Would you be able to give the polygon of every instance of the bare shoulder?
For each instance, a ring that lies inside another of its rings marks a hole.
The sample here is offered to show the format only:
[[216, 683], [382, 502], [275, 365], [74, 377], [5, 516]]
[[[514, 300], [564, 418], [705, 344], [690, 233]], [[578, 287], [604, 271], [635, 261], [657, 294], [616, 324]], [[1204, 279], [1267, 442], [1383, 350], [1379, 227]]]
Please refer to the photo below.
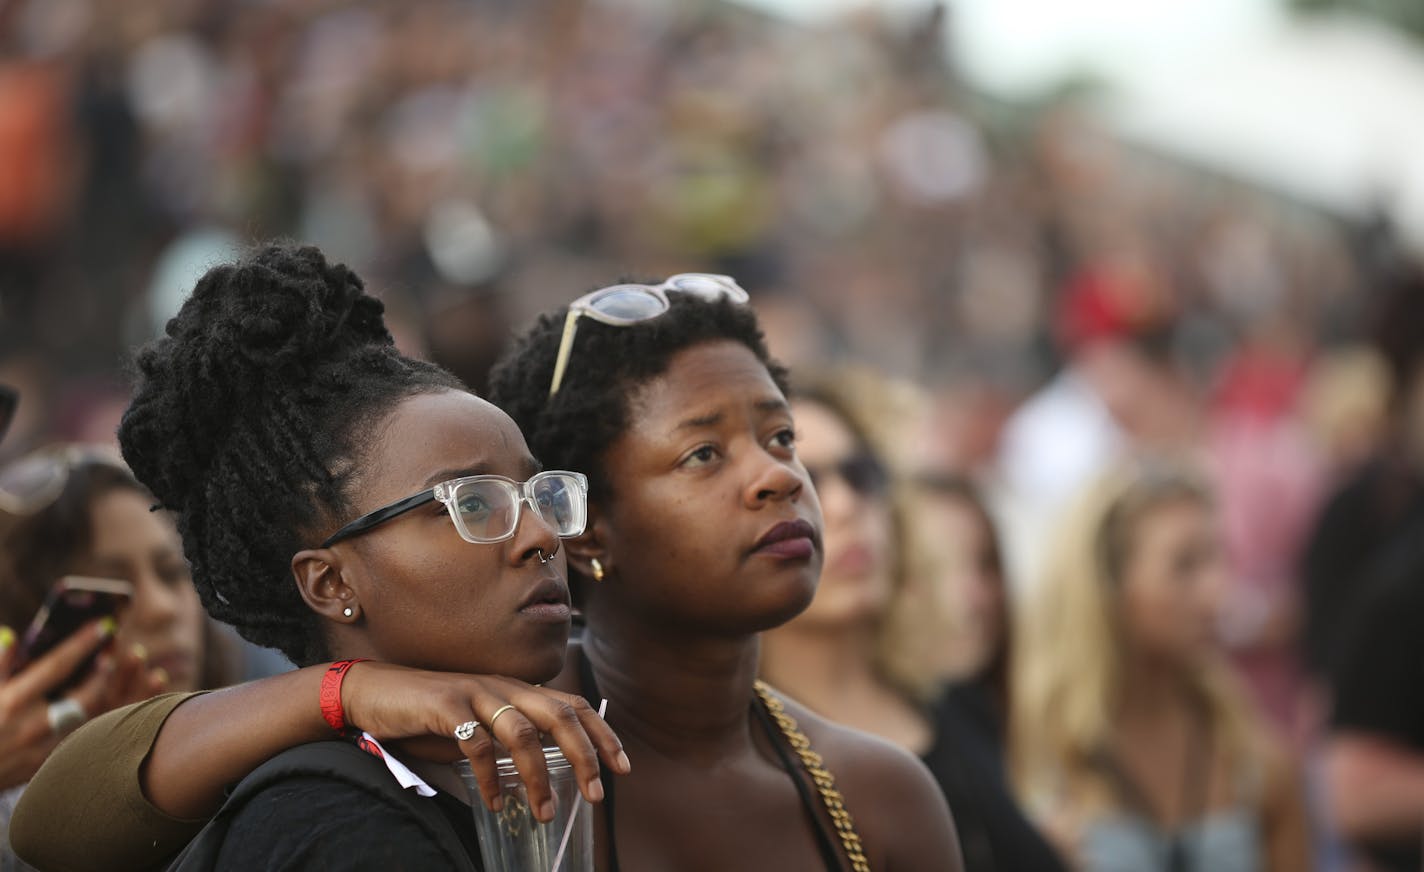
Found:
[[871, 866], [876, 869], [909, 870], [959, 870], [961, 866], [959, 848], [950, 812], [941, 790], [923, 763], [912, 754], [881, 738], [828, 721], [779, 693], [787, 714], [796, 721], [833, 776], [865, 845]]

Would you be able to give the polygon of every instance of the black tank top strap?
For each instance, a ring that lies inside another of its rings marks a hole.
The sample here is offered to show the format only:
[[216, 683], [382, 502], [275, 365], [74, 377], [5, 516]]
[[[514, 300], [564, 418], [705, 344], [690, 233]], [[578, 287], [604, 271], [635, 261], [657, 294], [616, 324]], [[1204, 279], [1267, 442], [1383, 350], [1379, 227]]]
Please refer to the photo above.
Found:
[[[794, 785], [812, 828], [820, 854], [828, 872], [843, 872], [844, 868], [834, 843], [818, 813], [818, 805], [784, 745], [784, 738], [764, 706], [753, 703], [752, 710], [765, 731], [769, 742]], [[616, 843], [615, 810], [615, 779], [607, 767], [600, 767], [600, 779], [604, 789], [603, 811], [605, 848], [607, 853], [608, 872], [620, 872]], [[603, 699], [586, 652], [579, 651], [580, 692], [595, 710]]]

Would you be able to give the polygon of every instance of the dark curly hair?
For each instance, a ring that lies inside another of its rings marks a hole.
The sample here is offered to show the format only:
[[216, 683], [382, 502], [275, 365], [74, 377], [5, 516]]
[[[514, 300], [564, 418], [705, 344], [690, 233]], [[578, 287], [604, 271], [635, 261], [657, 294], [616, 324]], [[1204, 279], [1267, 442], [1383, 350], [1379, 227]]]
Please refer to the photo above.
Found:
[[271, 243], [240, 261], [208, 270], [160, 339], [141, 350], [136, 359], [140, 385], [118, 431], [124, 458], [163, 507], [174, 512], [204, 609], [256, 644], [278, 648], [299, 666], [326, 659], [326, 642], [291, 578], [290, 557], [353, 510], [347, 499], [375, 426], [395, 405], [411, 395], [465, 387], [444, 369], [399, 355], [384, 324], [382, 303], [364, 292], [362, 280], [344, 265], [328, 263], [318, 249]]
[[707, 341], [730, 340], [747, 346], [765, 366], [780, 390], [787, 391], [787, 371], [771, 358], [753, 310], [724, 299], [709, 302], [688, 294], [670, 293], [670, 310], [658, 317], [629, 326], [609, 326], [588, 318], [581, 318], [568, 370], [557, 395], [547, 396], [568, 308], [544, 313], [498, 362], [491, 375], [490, 400], [508, 413], [521, 428], [534, 454], [547, 466], [581, 471], [589, 477], [591, 499], [607, 498], [612, 492], [603, 468], [604, 453], [629, 425], [630, 398], [639, 387], [666, 371], [674, 354]]

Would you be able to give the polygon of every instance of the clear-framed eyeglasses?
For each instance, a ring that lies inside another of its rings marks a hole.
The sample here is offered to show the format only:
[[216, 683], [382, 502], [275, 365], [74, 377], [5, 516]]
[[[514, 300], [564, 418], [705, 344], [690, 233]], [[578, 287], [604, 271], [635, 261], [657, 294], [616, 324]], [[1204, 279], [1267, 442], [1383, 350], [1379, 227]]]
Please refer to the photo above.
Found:
[[320, 547], [327, 547], [360, 534], [428, 503], [438, 501], [445, 506], [461, 538], [473, 544], [497, 543], [511, 538], [518, 527], [522, 510], [527, 504], [561, 539], [577, 536], [583, 532], [587, 517], [587, 479], [582, 473], [552, 470], [539, 473], [522, 483], [499, 475], [478, 475], [452, 479], [372, 511], [346, 524], [322, 542]]

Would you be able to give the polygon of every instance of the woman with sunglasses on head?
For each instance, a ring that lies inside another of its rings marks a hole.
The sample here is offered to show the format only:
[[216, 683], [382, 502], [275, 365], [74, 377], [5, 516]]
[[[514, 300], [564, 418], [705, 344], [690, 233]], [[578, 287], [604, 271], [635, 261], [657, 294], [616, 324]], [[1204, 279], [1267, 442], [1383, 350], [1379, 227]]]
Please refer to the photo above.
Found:
[[[153, 499], [118, 460], [97, 448], [65, 444], [39, 451], [0, 469], [0, 792], [0, 832], [7, 832], [10, 812], [26, 783], [64, 735], [88, 719], [115, 707], [167, 690], [187, 691], [229, 683], [235, 665], [231, 644], [206, 619], [191, 584], [176, 530], [168, 519], [148, 511]], [[7, 840], [0, 847], [0, 869], [17, 868]], [[121, 591], [122, 599], [88, 593], [92, 589]], [[112, 608], [84, 608], [87, 601], [110, 603]], [[57, 601], [67, 589], [75, 610]]]
[[[37, 779], [50, 801], [19, 806], [12, 836], [20, 852], [42, 866], [128, 868], [152, 865], [177, 851], [195, 832], [190, 820], [213, 813], [222, 789], [288, 746], [310, 741], [240, 807], [225, 809], [211, 864], [219, 868], [479, 868], [467, 804], [426, 782], [428, 797], [400, 790], [401, 760], [423, 765], [388, 740], [411, 736], [444, 737], [426, 756], [469, 759], [490, 802], [498, 795], [492, 736], [514, 753], [541, 821], [553, 815], [538, 733], [551, 732], [563, 747], [589, 800], [601, 799], [594, 743], [614, 768], [627, 769], [614, 736], [581, 698], [528, 685], [555, 677], [562, 665], [570, 624], [562, 539], [583, 530], [585, 502], [581, 475], [540, 469], [512, 420], [441, 369], [397, 354], [381, 318], [381, 307], [355, 275], [312, 250], [270, 246], [240, 263], [209, 270], [160, 339], [139, 354], [140, 385], [118, 433], [127, 460], [178, 524], [202, 605], [255, 643], [278, 648], [304, 669], [210, 695], [168, 697], [97, 720], [74, 739], [101, 743], [122, 789], [106, 795], [102, 771], [74, 786], [75, 772]], [[95, 816], [142, 844], [73, 838], [76, 823]], [[147, 738], [112, 748], [112, 731]], [[190, 779], [220, 786], [217, 791], [185, 789]], [[359, 686], [369, 692], [362, 708], [350, 692]]]
[[[797, 868], [953, 869], [960, 860], [943, 799], [923, 766], [899, 749], [830, 723], [757, 681], [759, 632], [781, 625], [806, 608], [815, 589], [822, 559], [820, 506], [800, 461], [781, 368], [770, 360], [744, 291], [725, 277], [684, 274], [654, 288], [621, 285], [595, 292], [538, 322], [494, 372], [491, 396], [519, 422], [537, 450], [590, 473], [589, 532], [569, 544], [571, 574], [579, 581], [588, 627], [569, 664], [584, 692], [609, 696], [610, 717], [639, 763], [638, 774], [623, 781], [602, 822], [606, 868]], [[675, 807], [682, 796], [702, 797], [694, 807]], [[836, 793], [817, 795], [816, 785], [834, 782]]]
[[921, 757], [953, 808], [966, 871], [1041, 870], [1056, 872], [1064, 868], [1056, 854], [1022, 814], [1009, 791], [999, 747], [981, 738], [971, 717], [951, 698], [929, 662], [930, 645], [945, 645], [946, 631], [918, 581], [920, 553], [910, 533], [907, 502], [881, 459], [885, 422], [901, 412], [889, 403], [890, 386], [866, 373], [842, 370], [807, 384], [793, 395], [792, 410], [797, 422], [798, 453], [818, 494], [824, 516], [825, 567], [812, 605], [795, 619], [763, 635], [762, 673], [769, 682], [828, 719], [878, 735]]
[[[640, 764], [634, 775], [601, 783], [609, 802], [595, 813], [596, 850], [599, 869], [958, 869], [958, 849], [944, 799], [920, 762], [887, 743], [829, 723], [756, 682], [760, 631], [779, 625], [807, 607], [820, 567], [820, 509], [795, 453], [794, 432], [779, 367], [770, 361], [744, 291], [724, 277], [685, 274], [658, 286], [625, 285], [601, 290], [539, 320], [494, 372], [492, 396], [508, 410], [546, 461], [588, 474], [588, 522], [583, 534], [564, 541], [572, 580], [588, 623], [555, 686], [609, 703], [609, 717]], [[208, 766], [179, 767], [159, 736], [145, 775], [151, 793], [169, 789], [211, 805], [223, 782]], [[225, 722], [195, 708], [189, 725], [213, 730], [237, 746], [224, 760], [236, 767], [252, 767], [251, 716], [229, 709]], [[368, 680], [348, 684], [344, 697], [350, 711], [388, 708]], [[275, 697], [272, 680], [251, 685], [247, 699], [254, 705]], [[291, 728], [273, 724], [263, 739], [293, 741]], [[423, 692], [442, 693], [439, 676], [420, 675]]]

